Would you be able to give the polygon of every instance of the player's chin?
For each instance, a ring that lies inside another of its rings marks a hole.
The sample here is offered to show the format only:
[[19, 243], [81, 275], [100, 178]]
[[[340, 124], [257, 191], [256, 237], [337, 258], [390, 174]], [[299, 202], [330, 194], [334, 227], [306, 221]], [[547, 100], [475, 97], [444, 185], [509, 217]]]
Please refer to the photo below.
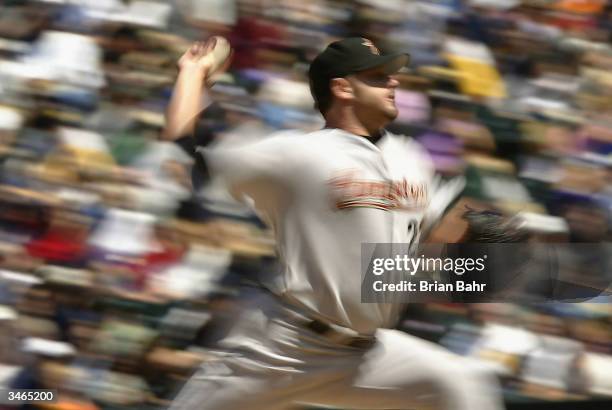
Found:
[[382, 105], [384, 111], [386, 116], [392, 120], [396, 118], [398, 114], [398, 110], [394, 100], [392, 99], [385, 99], [385, 100]]
[[392, 121], [396, 119], [398, 115], [398, 109], [395, 107], [391, 108], [387, 108], [389, 109], [385, 110], [385, 114], [386, 118], [390, 121]]

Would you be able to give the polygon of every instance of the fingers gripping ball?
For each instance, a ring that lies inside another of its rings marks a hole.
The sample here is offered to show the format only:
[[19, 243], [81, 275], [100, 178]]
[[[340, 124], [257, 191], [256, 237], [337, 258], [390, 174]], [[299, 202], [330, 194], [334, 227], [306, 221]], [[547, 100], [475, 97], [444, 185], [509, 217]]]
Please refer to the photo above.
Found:
[[204, 43], [205, 50], [207, 51], [206, 55], [210, 60], [208, 71], [207, 80], [209, 82], [214, 82], [217, 77], [226, 70], [229, 63], [230, 63], [233, 52], [229, 41], [223, 37], [219, 36], [213, 36]]
[[183, 55], [178, 62], [179, 69], [194, 69], [202, 73], [205, 77], [207, 85], [213, 83], [219, 75], [227, 69], [231, 63], [233, 52], [230, 44], [225, 38], [218, 36], [214, 36], [204, 41], [199, 41], [194, 43]]

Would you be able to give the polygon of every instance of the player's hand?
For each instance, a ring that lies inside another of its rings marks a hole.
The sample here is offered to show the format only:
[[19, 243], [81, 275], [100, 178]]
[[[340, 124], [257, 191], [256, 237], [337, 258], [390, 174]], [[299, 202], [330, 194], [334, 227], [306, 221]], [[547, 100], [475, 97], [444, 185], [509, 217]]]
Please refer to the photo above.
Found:
[[178, 66], [181, 71], [191, 71], [206, 78], [210, 77], [214, 72], [217, 73], [225, 71], [231, 63], [232, 58], [231, 54], [225, 61], [221, 63], [215, 59], [219, 57], [213, 53], [217, 42], [217, 37], [212, 37], [204, 41], [197, 41], [182, 55], [178, 62]]

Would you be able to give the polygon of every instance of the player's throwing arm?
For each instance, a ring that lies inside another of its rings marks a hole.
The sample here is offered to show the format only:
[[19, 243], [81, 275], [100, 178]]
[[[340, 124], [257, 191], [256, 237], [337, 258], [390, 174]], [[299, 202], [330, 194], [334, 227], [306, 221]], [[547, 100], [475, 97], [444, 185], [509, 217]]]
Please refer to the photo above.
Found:
[[225, 71], [231, 63], [233, 52], [229, 43], [224, 37], [214, 36], [203, 42], [201, 41], [194, 43], [181, 57], [178, 62], [179, 73], [166, 114], [166, 126], [161, 137], [166, 140], [174, 140], [187, 135], [193, 135], [196, 120], [201, 111], [210, 103], [205, 90], [213, 83], [215, 76]]

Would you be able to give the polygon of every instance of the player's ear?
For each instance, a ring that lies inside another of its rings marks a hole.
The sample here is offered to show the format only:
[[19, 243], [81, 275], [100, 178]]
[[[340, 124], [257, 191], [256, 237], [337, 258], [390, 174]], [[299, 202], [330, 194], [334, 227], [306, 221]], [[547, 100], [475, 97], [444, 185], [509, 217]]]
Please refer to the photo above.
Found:
[[332, 95], [339, 99], [344, 100], [351, 99], [353, 96], [353, 90], [352, 86], [348, 80], [344, 78], [335, 78], [330, 81], [330, 87]]

